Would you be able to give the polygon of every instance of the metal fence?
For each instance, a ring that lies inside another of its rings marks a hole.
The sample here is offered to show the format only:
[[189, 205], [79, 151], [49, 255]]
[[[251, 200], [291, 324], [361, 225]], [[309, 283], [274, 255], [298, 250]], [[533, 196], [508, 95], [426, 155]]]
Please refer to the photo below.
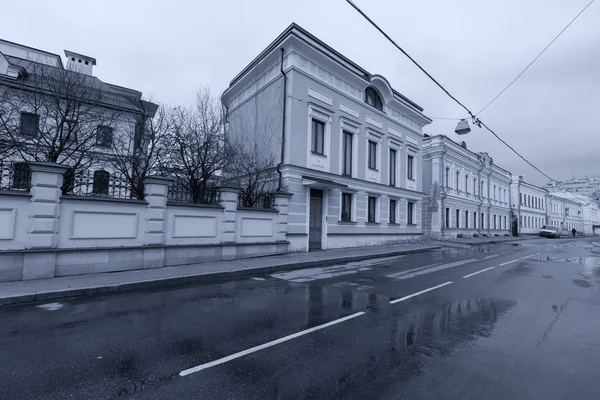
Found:
[[262, 192], [258, 193], [250, 192], [246, 192], [242, 190], [238, 196], [238, 207], [248, 208], [269, 209], [274, 208], [274, 198], [272, 193], [268, 192]]
[[8, 190], [29, 191], [31, 184], [31, 171], [27, 164], [23, 162], [19, 162], [0, 160], [0, 190]]
[[129, 180], [122, 175], [102, 170], [90, 171], [92, 170], [87, 170], [78, 172], [73, 175], [69, 172], [65, 173], [64, 185], [63, 186], [67, 193], [82, 196], [96, 196], [118, 198], [134, 198]]
[[218, 204], [218, 200], [219, 200], [217, 187], [211, 185], [195, 190], [191, 190], [188, 186], [176, 181], [170, 187], [168, 193], [168, 200], [176, 203], [199, 204]]

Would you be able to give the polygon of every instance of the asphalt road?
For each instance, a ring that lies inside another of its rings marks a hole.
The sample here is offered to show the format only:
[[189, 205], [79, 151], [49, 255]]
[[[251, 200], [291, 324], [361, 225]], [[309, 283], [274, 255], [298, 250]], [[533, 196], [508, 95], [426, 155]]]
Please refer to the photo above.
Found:
[[126, 397], [145, 399], [582, 399], [600, 399], [600, 248], [595, 248], [585, 239], [536, 239], [518, 245], [500, 244], [465, 250], [441, 251], [263, 276], [217, 284], [205, 284], [32, 305], [0, 308], [0, 399], [106, 399]]

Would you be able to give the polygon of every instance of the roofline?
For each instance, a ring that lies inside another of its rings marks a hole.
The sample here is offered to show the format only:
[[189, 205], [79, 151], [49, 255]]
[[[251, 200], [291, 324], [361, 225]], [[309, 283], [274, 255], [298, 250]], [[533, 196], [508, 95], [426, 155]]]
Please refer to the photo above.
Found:
[[[239, 73], [230, 81], [229, 86], [230, 87], [236, 83], [270, 53], [279, 47], [280, 43], [284, 41], [289, 36], [294, 33], [295, 30], [304, 35], [326, 49], [326, 50], [358, 70], [363, 74], [362, 79], [369, 81], [373, 75], [363, 68], [343, 55], [323, 41], [312, 34], [294, 22], [293, 22], [256, 57]], [[393, 93], [417, 109], [422, 113], [424, 109], [413, 101], [409, 99], [396, 90], [390, 85]], [[299, 40], [304, 40], [300, 36]]]
[[83, 59], [92, 63], [92, 65], [96, 65], [96, 59], [92, 57], [84, 55], [80, 53], [75, 52], [68, 50], [64, 50], [65, 56], [68, 58], [74, 56]]
[[[50, 52], [36, 48], [18, 43], [14, 42], [4, 39], [0, 38], [0, 41], [6, 43], [18, 46], [36, 51], [50, 55], [58, 58], [60, 66], [64, 69], [61, 56], [55, 53]], [[30, 61], [32, 60], [28, 60], [26, 61]]]
[[549, 194], [550, 192], [546, 189], [542, 187], [532, 184], [523, 180], [524, 181], [519, 182], [515, 182], [515, 184], [519, 183], [523, 184], [539, 189], [548, 193]]

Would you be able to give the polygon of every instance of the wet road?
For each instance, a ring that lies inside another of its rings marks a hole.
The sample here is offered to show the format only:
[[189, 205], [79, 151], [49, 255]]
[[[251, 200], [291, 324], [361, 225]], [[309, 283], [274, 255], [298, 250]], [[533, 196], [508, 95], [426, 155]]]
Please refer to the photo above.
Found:
[[518, 246], [502, 244], [465, 250], [450, 250], [263, 276], [230, 282], [164, 289], [17, 307], [0, 307], [0, 399], [106, 399], [126, 397], [144, 399], [591, 399], [600, 399], [600, 250], [583, 239], [535, 239]]

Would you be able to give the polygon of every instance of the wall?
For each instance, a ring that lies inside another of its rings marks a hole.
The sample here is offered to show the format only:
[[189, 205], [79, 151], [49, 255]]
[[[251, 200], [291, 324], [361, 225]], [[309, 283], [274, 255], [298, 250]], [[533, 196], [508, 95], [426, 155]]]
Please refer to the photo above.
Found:
[[172, 204], [167, 202], [167, 189], [171, 179], [159, 177], [148, 177], [145, 182], [145, 200], [129, 200], [86, 196], [60, 195], [60, 188], [65, 167], [49, 163], [31, 163], [33, 187], [30, 194], [0, 191], [0, 282], [161, 267], [282, 253], [288, 252], [287, 231], [289, 194], [284, 192], [275, 193], [274, 209], [237, 209], [238, 188], [220, 188], [219, 205]]

